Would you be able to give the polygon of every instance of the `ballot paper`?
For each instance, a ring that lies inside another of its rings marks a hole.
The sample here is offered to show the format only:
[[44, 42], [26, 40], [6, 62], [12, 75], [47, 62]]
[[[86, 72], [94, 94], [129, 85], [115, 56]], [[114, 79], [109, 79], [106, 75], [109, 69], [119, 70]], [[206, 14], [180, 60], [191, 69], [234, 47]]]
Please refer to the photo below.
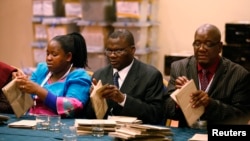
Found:
[[36, 127], [36, 120], [19, 120], [21, 121], [16, 121], [8, 124], [8, 127], [15, 128], [31, 128], [32, 129]]
[[12, 81], [5, 85], [2, 89], [3, 92], [10, 104], [17, 118], [21, 117], [21, 116], [25, 114], [32, 105], [33, 107], [33, 100], [30, 94], [25, 93], [21, 91], [18, 87], [16, 83], [16, 79], [13, 79]]
[[192, 106], [190, 102], [190, 94], [193, 92], [197, 91], [196, 85], [195, 84], [193, 80], [194, 79], [191, 79], [184, 85], [179, 89], [176, 90], [170, 95], [180, 107], [184, 115], [189, 126], [192, 126], [200, 117], [204, 112], [204, 106], [201, 106], [197, 108], [192, 108]]
[[122, 116], [108, 116], [108, 120], [112, 120], [117, 122], [115, 123], [122, 124], [135, 124], [140, 123], [141, 125], [142, 121], [138, 119], [137, 118], [137, 117]]
[[208, 141], [208, 134], [200, 134], [196, 133], [198, 134], [194, 134], [188, 141]]

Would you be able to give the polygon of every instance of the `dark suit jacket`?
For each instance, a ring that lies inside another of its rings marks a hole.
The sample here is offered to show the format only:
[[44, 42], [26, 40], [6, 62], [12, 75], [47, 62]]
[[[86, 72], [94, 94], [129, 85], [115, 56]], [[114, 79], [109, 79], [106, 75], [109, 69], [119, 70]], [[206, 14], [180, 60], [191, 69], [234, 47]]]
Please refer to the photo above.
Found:
[[[220, 123], [224, 124], [228, 122], [230, 124], [240, 124], [245, 123], [249, 119], [250, 101], [250, 73], [240, 65], [236, 64], [225, 58], [221, 58], [219, 65], [215, 74], [208, 93], [209, 97], [211, 97], [211, 101], [201, 118], [206, 120], [210, 123]], [[198, 89], [199, 88], [199, 84], [197, 68], [197, 63], [195, 57], [191, 55], [191, 57], [180, 60], [172, 63], [170, 73], [170, 80], [168, 86], [168, 96], [175, 90], [175, 79], [180, 76], [185, 76], [189, 79], [193, 79]], [[180, 109], [175, 109], [175, 105], [174, 101], [169, 97], [166, 102], [166, 107], [167, 117], [169, 118], [180, 119], [181, 125], [185, 125], [185, 119]]]
[[[155, 68], [149, 65], [147, 65], [135, 59], [133, 64], [126, 77], [120, 89], [121, 92], [127, 95], [126, 101], [124, 107], [123, 107], [116, 103], [111, 100], [107, 100], [109, 109], [107, 113], [108, 115], [111, 108], [113, 108], [112, 115], [131, 116], [136, 117], [144, 122], [142, 123], [158, 124], [162, 121], [164, 105], [163, 104], [163, 78], [161, 73]], [[113, 84], [113, 69], [111, 65], [109, 65], [97, 71], [93, 74], [93, 78], [96, 78], [97, 80], [101, 80], [103, 84]], [[86, 114], [85, 112], [87, 118], [96, 118], [92, 108], [91, 103], [89, 103], [86, 108]]]

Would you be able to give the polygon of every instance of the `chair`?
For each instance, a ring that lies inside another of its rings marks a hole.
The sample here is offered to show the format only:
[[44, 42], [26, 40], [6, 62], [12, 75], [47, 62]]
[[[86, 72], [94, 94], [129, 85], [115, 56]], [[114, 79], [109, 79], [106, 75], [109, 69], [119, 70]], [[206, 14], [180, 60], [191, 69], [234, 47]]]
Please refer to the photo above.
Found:
[[87, 73], [88, 73], [91, 78], [94, 72], [92, 71], [87, 71]]
[[[164, 122], [165, 126], [175, 127], [178, 127], [178, 121], [177, 120], [169, 119], [165, 119], [165, 124]], [[168, 82], [169, 81], [163, 78], [163, 83], [166, 90], [167, 90]]]

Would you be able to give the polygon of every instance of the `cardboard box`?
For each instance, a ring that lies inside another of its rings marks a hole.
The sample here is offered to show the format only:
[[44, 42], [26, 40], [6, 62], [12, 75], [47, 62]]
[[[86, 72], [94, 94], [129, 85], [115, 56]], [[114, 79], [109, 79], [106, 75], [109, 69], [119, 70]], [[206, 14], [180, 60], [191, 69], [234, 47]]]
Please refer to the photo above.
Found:
[[33, 42], [32, 44], [33, 58], [34, 62], [34, 66], [35, 66], [39, 63], [41, 62], [45, 62], [46, 60], [46, 52], [47, 42], [43, 42], [39, 41], [41, 42], [37, 41], [39, 42]]
[[92, 22], [81, 20], [77, 22], [77, 24], [80, 28], [80, 33], [82, 34], [86, 41], [87, 47], [88, 52], [103, 52], [106, 45], [106, 42], [109, 34], [113, 31], [113, 26], [112, 28], [111, 24], [104, 22]]
[[65, 14], [66, 17], [75, 17], [82, 18], [82, 11], [81, 0], [64, 0]]
[[159, 0], [149, 0], [149, 4], [148, 15], [148, 19], [147, 17], [148, 21], [154, 21], [154, 22], [159, 20], [157, 20], [158, 18], [158, 12], [159, 4]]
[[50, 40], [54, 37], [58, 35], [63, 35], [74, 32], [79, 32], [79, 28], [76, 24], [76, 22], [77, 18], [68, 18], [64, 17], [59, 18], [55, 17], [56, 18], [50, 17], [48, 18], [44, 18], [43, 20], [43, 24], [46, 25], [47, 40], [49, 41]]
[[111, 22], [116, 20], [115, 11], [115, 7], [114, 0], [81, 0], [82, 10], [82, 19], [88, 21], [98, 21], [98, 22], [102, 21]]
[[116, 0], [116, 13], [117, 21], [136, 22], [146, 22], [148, 18], [149, 9], [149, 1], [147, 0]]
[[148, 29], [150, 25], [150, 23], [146, 22], [116, 22], [112, 24], [115, 28], [115, 30], [120, 29], [127, 29], [133, 34], [135, 42], [135, 46], [138, 48], [147, 48], [148, 46]]
[[47, 39], [47, 37], [46, 26], [43, 24], [42, 23], [43, 18], [41, 17], [33, 17], [32, 23], [33, 31], [33, 39], [36, 41], [46, 41]]
[[151, 47], [155, 48], [158, 47], [158, 35], [159, 23], [155, 22], [151, 23], [151, 24], [148, 29], [148, 46]]
[[65, 16], [64, 6], [63, 4], [63, 0], [33, 0], [32, 2], [33, 16], [55, 16], [60, 17]]
[[85, 69], [93, 72], [97, 70], [106, 66], [108, 62], [107, 59], [106, 55], [103, 53], [88, 53], [88, 64], [90, 68], [87, 68]]

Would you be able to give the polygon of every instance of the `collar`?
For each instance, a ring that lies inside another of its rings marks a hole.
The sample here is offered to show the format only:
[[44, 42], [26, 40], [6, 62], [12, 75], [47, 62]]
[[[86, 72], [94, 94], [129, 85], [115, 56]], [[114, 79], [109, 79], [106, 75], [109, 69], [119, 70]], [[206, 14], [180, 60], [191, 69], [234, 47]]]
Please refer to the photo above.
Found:
[[[209, 73], [214, 74], [215, 74], [215, 72], [217, 68], [220, 61], [220, 57], [219, 57], [215, 60], [215, 64], [214, 62], [213, 65], [208, 68], [205, 68], [207, 69]], [[198, 62], [198, 66], [197, 64], [198, 68], [198, 72], [199, 72], [203, 71], [201, 70], [204, 69]]]
[[125, 77], [126, 77], [134, 62], [134, 58], [133, 61], [130, 63], [132, 64], [130, 64], [126, 67], [119, 71], [118, 70], [114, 68], [113, 71], [113, 76], [115, 72], [118, 72], [119, 76], [119, 77], [122, 81], [122, 83], [125, 79]]

